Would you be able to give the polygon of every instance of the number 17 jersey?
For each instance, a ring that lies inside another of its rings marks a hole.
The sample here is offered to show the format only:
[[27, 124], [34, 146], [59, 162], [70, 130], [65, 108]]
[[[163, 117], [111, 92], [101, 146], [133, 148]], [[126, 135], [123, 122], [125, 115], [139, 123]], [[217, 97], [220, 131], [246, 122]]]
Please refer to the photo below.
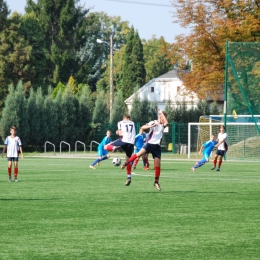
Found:
[[134, 144], [135, 142], [136, 131], [135, 130], [135, 126], [134, 122], [133, 122], [129, 120], [124, 120], [119, 122], [118, 123], [118, 130], [121, 130], [122, 134], [122, 138], [121, 140], [126, 143], [129, 143]]

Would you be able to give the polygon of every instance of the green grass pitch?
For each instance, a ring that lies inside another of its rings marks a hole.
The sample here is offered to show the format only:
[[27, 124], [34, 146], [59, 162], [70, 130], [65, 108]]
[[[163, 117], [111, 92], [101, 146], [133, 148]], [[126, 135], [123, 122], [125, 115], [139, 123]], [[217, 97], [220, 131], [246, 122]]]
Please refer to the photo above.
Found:
[[94, 158], [66, 158], [50, 158], [28, 157], [19, 160], [19, 183], [7, 182], [7, 159], [1, 159], [0, 190], [0, 260], [71, 259], [143, 259], [168, 260], [177, 259], [260, 259], [260, 163], [232, 162], [224, 162], [220, 172], [210, 170], [212, 164], [208, 163], [193, 173], [190, 169], [194, 162], [186, 161], [163, 160], [160, 183], [163, 190], [159, 193], [153, 185], [153, 170], [143, 171], [140, 163], [134, 172], [132, 184], [127, 188], [124, 184], [126, 179], [125, 170], [113, 166], [111, 159], [103, 162], [93, 170], [88, 167]]

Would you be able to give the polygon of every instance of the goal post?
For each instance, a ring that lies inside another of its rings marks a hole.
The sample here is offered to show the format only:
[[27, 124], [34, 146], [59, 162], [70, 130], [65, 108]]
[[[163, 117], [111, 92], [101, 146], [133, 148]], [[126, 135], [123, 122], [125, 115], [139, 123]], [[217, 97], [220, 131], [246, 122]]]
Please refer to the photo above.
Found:
[[[227, 159], [232, 160], [259, 160], [260, 150], [260, 137], [257, 130], [255, 126], [255, 122], [226, 122], [226, 131], [228, 135], [228, 146]], [[219, 126], [223, 125], [223, 121], [221, 122], [214, 122], [192, 123], [188, 123], [188, 158], [198, 158], [198, 152], [202, 144], [208, 140], [209, 140], [211, 134], [213, 134], [217, 137], [219, 130]], [[260, 127], [260, 122], [257, 122], [258, 127]]]

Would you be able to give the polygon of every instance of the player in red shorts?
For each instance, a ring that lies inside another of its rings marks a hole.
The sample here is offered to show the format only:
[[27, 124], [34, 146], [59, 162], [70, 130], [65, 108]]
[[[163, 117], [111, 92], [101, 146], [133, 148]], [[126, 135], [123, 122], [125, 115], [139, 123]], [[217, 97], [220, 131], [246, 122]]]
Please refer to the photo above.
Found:
[[149, 137], [146, 145], [136, 154], [132, 155], [130, 159], [125, 162], [121, 167], [123, 169], [129, 165], [133, 161], [138, 157], [146, 153], [151, 153], [154, 159], [154, 169], [155, 177], [154, 186], [160, 191], [161, 189], [159, 183], [160, 174], [161, 154], [161, 148], [160, 143], [163, 136], [163, 132], [165, 127], [168, 125], [167, 114], [160, 109], [158, 107], [158, 120], [156, 120], [152, 121], [145, 125], [141, 127], [144, 131], [149, 129]]

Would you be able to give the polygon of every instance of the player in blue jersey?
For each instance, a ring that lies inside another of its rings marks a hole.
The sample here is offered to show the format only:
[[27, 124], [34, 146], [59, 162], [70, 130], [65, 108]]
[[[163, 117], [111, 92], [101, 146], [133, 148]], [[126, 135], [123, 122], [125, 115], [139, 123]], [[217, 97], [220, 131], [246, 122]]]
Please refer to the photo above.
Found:
[[104, 146], [111, 142], [112, 142], [112, 140], [110, 136], [111, 136], [111, 131], [108, 130], [106, 133], [106, 135], [101, 142], [98, 147], [98, 157], [90, 166], [91, 169], [95, 169], [95, 165], [98, 163], [99, 166], [100, 162], [101, 161], [108, 159], [110, 157], [108, 153], [109, 152], [104, 149]]
[[209, 140], [202, 145], [199, 153], [201, 154], [202, 151], [203, 156], [202, 160], [198, 161], [191, 169], [193, 171], [195, 171], [195, 169], [200, 167], [206, 163], [207, 162], [209, 162], [209, 158], [214, 148], [217, 143], [217, 141], [213, 138], [215, 138], [214, 134], [212, 134]]
[[[146, 133], [142, 130], [144, 129], [140, 128], [139, 133], [139, 134], [135, 136], [135, 144], [134, 149], [135, 147], [134, 153], [138, 153], [140, 151], [144, 144], [146, 139]], [[133, 169], [135, 169], [137, 165], [140, 158], [141, 157], [137, 157], [133, 163]]]

